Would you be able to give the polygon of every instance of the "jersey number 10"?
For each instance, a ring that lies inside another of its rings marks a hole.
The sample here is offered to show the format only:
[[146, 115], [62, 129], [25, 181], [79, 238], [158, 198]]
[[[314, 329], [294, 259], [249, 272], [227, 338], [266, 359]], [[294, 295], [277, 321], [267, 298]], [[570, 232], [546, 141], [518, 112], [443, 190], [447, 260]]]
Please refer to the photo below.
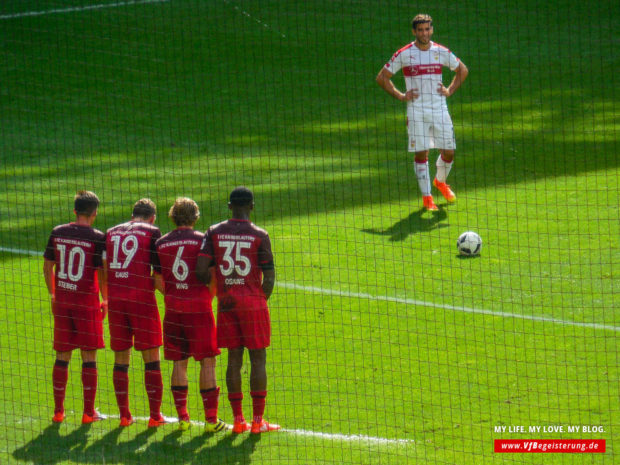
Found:
[[[78, 246], [72, 247], [67, 254], [67, 247], [63, 244], [55, 244], [58, 251], [59, 261], [57, 272], [58, 279], [68, 279], [74, 282], [78, 281], [82, 278], [85, 265], [85, 258], [86, 258], [84, 250]], [[77, 259], [77, 270], [75, 265]]]

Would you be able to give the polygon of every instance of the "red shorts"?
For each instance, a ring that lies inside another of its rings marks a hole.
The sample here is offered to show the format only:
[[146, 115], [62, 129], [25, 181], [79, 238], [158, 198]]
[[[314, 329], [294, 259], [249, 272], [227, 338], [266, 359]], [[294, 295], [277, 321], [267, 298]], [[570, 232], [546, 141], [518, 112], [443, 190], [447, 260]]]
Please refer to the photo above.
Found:
[[113, 351], [123, 351], [129, 349], [135, 345], [136, 350], [141, 351], [152, 348], [160, 347], [162, 343], [162, 332], [160, 316], [154, 295], [150, 295], [148, 300], [139, 302], [109, 298], [108, 311], [108, 316], [110, 335], [110, 346]]
[[54, 339], [53, 346], [54, 350], [61, 352], [67, 352], [75, 349], [90, 350], [94, 350], [104, 348], [103, 327], [103, 320], [98, 296], [89, 296], [84, 298], [79, 304], [73, 303], [55, 302], [53, 306], [54, 322]]
[[164, 342], [164, 359], [175, 361], [184, 360], [192, 357], [198, 361], [208, 357], [214, 357], [220, 354], [217, 344], [215, 321], [211, 309], [207, 312], [178, 312], [166, 310], [163, 324]]
[[218, 347], [232, 349], [240, 347], [244, 347], [252, 350], [265, 348], [270, 345], [270, 339], [271, 331], [270, 318], [266, 300], [262, 297], [246, 297], [242, 298], [236, 298], [234, 308], [226, 309], [218, 309], [217, 332]]

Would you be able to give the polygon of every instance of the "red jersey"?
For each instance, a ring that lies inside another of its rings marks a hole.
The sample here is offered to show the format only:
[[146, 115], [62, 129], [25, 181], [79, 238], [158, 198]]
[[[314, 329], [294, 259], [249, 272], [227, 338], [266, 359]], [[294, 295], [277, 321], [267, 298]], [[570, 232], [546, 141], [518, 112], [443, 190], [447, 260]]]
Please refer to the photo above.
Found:
[[208, 301], [208, 308], [211, 309], [212, 295], [208, 288], [196, 278], [195, 271], [197, 258], [204, 236], [201, 232], [181, 227], [166, 234], [156, 242], [157, 257], [165, 285], [165, 297], [166, 309], [183, 312], [204, 311], [204, 306], [200, 304]]
[[152, 293], [154, 288], [151, 270], [159, 271], [155, 243], [162, 236], [159, 228], [148, 223], [139, 221], [130, 221], [111, 228], [106, 232], [106, 249], [104, 257], [106, 261], [108, 270], [108, 291], [111, 298], [141, 302], [144, 293]]
[[268, 233], [248, 220], [231, 219], [212, 226], [206, 233], [200, 253], [205, 256], [215, 265], [218, 301], [222, 307], [227, 301], [226, 297], [234, 297], [229, 301], [234, 302], [237, 297], [257, 296], [265, 298], [262, 288], [262, 270], [274, 268], [273, 257]]
[[95, 269], [103, 267], [102, 256], [105, 245], [105, 237], [104, 233], [89, 226], [85, 226], [74, 223], [64, 224], [54, 228], [49, 238], [44, 255], [46, 259], [55, 262], [55, 297], [57, 302], [78, 303], [88, 297], [98, 297], [99, 288]]

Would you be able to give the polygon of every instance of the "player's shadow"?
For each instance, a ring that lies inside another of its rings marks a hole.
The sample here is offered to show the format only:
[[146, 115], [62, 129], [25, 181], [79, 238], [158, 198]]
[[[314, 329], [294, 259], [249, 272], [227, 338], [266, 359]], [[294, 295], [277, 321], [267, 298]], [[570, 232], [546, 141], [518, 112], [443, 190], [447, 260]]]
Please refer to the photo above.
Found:
[[84, 425], [74, 430], [67, 435], [60, 435], [61, 424], [52, 424], [46, 428], [36, 437], [21, 447], [15, 450], [12, 455], [16, 460], [36, 464], [53, 464], [68, 461], [72, 461], [85, 455], [85, 450], [89, 437], [88, 433], [90, 429], [91, 425]]
[[[260, 435], [237, 435], [230, 433], [221, 433], [209, 434], [199, 433], [186, 442], [180, 440], [186, 433], [175, 431], [168, 434], [160, 441], [151, 442], [147, 448], [140, 452], [140, 456], [144, 458], [144, 462], [161, 463], [156, 460], [160, 458], [164, 464], [173, 457], [183, 463], [194, 463], [199, 464], [214, 463], [230, 465], [248, 465], [252, 463], [252, 455], [260, 439]], [[212, 438], [216, 441], [212, 446]]]
[[[138, 460], [139, 451], [149, 440], [149, 438], [157, 432], [155, 428], [149, 428], [140, 432], [129, 441], [120, 441], [122, 432], [127, 431], [121, 427], [117, 427], [107, 433], [84, 450], [84, 457], [91, 459], [95, 463], [100, 463], [101, 457], [108, 457], [111, 461], [115, 459], [123, 459], [123, 461], [132, 462], [128, 459], [133, 459]], [[83, 460], [88, 462], [90, 460]]]
[[413, 212], [405, 218], [400, 220], [385, 230], [371, 229], [362, 229], [362, 232], [378, 235], [389, 236], [389, 241], [402, 241], [412, 234], [429, 231], [449, 226], [441, 222], [447, 219], [447, 212], [444, 207], [440, 205], [438, 211], [427, 213], [424, 208]]

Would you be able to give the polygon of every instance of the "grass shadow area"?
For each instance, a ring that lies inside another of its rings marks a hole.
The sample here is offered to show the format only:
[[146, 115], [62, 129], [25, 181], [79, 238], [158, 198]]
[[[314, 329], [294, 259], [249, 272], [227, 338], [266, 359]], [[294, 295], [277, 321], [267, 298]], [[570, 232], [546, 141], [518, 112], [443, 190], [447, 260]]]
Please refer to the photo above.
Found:
[[53, 424], [44, 429], [39, 435], [14, 451], [11, 455], [16, 461], [41, 465], [68, 463], [120, 463], [124, 464], [165, 463], [171, 464], [182, 463], [211, 463], [237, 465], [251, 464], [251, 458], [260, 440], [260, 436], [248, 435], [239, 436], [230, 434], [223, 435], [207, 434], [188, 435], [176, 430], [162, 435], [155, 429], [145, 429], [126, 441], [120, 437], [128, 431], [119, 427], [111, 430], [98, 439], [93, 440], [89, 426], [81, 426], [66, 435], [61, 435], [61, 425]]
[[406, 217], [400, 220], [385, 230], [377, 229], [362, 229], [362, 232], [375, 235], [389, 236], [389, 241], [402, 241], [413, 234], [430, 231], [449, 226], [444, 222], [447, 218], [447, 212], [444, 206], [440, 205], [438, 211], [430, 212], [425, 215], [426, 211], [424, 208], [415, 211]]

